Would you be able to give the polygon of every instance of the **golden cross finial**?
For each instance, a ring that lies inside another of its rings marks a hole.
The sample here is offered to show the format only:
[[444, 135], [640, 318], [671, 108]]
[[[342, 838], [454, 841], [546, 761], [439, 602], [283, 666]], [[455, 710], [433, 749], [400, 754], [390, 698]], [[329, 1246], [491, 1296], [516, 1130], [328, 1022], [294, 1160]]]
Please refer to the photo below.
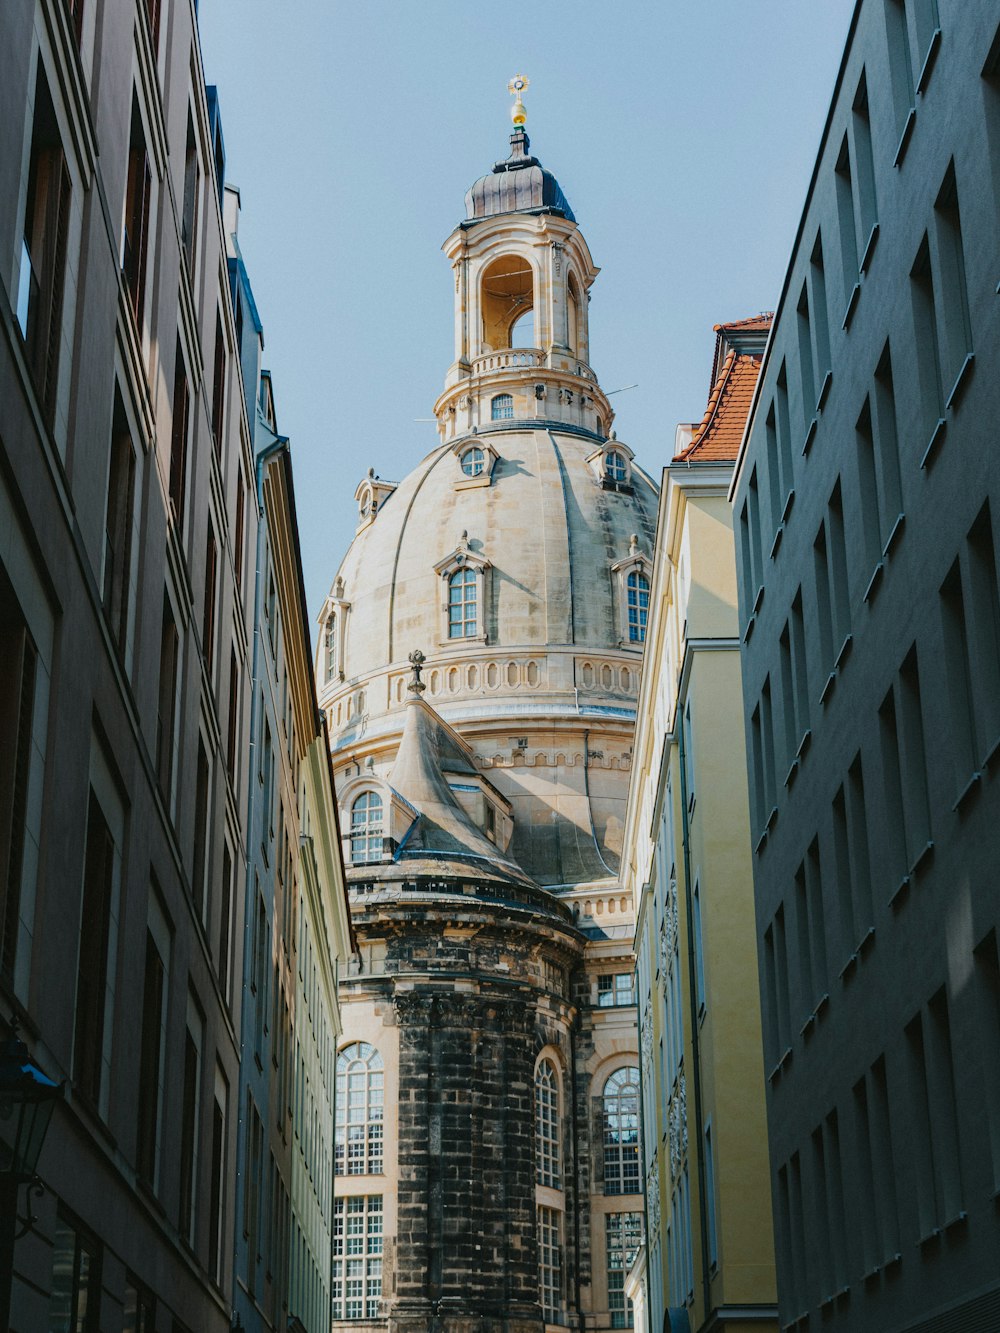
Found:
[[529, 79], [522, 74], [516, 74], [507, 84], [508, 93], [516, 99], [511, 112], [512, 120], [515, 126], [523, 127], [526, 121], [526, 112], [521, 95], [529, 86]]

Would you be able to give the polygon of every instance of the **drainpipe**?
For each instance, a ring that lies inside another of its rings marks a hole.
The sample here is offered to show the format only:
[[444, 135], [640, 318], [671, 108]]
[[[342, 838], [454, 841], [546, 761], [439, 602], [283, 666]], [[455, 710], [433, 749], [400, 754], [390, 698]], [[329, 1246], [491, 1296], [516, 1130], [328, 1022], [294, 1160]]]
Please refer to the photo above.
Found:
[[697, 986], [697, 966], [691, 870], [689, 815], [686, 766], [685, 729], [682, 711], [678, 733], [682, 813], [682, 839], [686, 908], [690, 1007], [692, 1016], [692, 1077], [694, 1096], [694, 1114], [696, 1133], [700, 1223], [704, 1320], [708, 1319], [711, 1303], [706, 1203], [706, 1167], [704, 1150], [700, 1055], [700, 1033]]

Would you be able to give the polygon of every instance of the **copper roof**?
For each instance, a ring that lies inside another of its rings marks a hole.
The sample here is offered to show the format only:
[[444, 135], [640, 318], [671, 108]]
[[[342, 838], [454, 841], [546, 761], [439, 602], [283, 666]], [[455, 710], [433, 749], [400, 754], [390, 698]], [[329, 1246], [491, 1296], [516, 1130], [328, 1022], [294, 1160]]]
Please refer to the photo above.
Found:
[[713, 382], [704, 415], [690, 443], [674, 457], [674, 462], [735, 462], [744, 433], [761, 365], [765, 345], [773, 316], [768, 313], [742, 320], [715, 326], [716, 342], [713, 364]]

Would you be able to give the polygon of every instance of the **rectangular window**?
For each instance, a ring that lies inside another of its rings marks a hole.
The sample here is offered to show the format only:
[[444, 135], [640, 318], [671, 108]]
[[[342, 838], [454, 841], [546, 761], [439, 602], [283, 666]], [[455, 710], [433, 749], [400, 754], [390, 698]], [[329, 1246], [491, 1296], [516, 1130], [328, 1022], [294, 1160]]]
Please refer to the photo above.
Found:
[[828, 520], [830, 575], [832, 598], [834, 637], [838, 664], [845, 644], [851, 633], [847, 553], [841, 485], [839, 479], [832, 493], [828, 508]]
[[131, 117], [121, 266], [137, 328], [141, 336], [144, 321], [150, 205], [152, 176], [141, 114], [137, 97], [133, 90]]
[[808, 280], [802, 286], [797, 309], [797, 326], [800, 382], [802, 397], [802, 431], [804, 436], [813, 418], [817, 395], [814, 366], [813, 336], [809, 297]]
[[792, 661], [794, 684], [796, 718], [799, 744], [801, 744], [810, 728], [809, 686], [801, 586], [797, 591], [792, 603], [790, 622]]
[[817, 237], [810, 259], [809, 277], [811, 285], [813, 326], [815, 342], [815, 358], [817, 393], [817, 411], [822, 406], [831, 373], [831, 357], [828, 308], [822, 237], [820, 232]]
[[332, 1286], [333, 1317], [335, 1321], [353, 1321], [377, 1319], [381, 1316], [383, 1236], [383, 1202], [380, 1194], [334, 1199]]
[[183, 531], [187, 472], [187, 458], [189, 423], [189, 391], [182, 348], [179, 339], [176, 344], [172, 404], [170, 469], [169, 474], [169, 495], [174, 521], [179, 531]]
[[49, 1329], [56, 1333], [98, 1333], [101, 1328], [101, 1291], [102, 1251], [99, 1241], [60, 1216], [57, 1220], [52, 1248], [52, 1278], [50, 1304]]
[[765, 679], [761, 694], [760, 713], [763, 754], [764, 802], [764, 822], [769, 826], [777, 803], [775, 743], [770, 676]]
[[855, 427], [855, 448], [859, 480], [861, 522], [864, 547], [866, 576], [871, 571], [874, 584], [874, 574], [881, 566], [883, 546], [883, 537], [880, 513], [881, 508], [876, 463], [876, 449], [874, 437], [870, 401], [867, 397]]
[[914, 34], [916, 42], [917, 62], [916, 67], [919, 71], [916, 82], [917, 91], [922, 93], [926, 88], [935, 51], [940, 35], [940, 29], [937, 0], [911, 0]]
[[154, 1296], [135, 1278], [129, 1275], [126, 1284], [124, 1306], [124, 1333], [155, 1333], [156, 1302]]
[[849, 322], [859, 284], [859, 252], [855, 216], [855, 186], [847, 136], [845, 135], [838, 156], [835, 169], [837, 207], [845, 307], [844, 326]]
[[815, 995], [817, 1007], [828, 995], [829, 976], [826, 937], [826, 913], [819, 843], [818, 838], [814, 838], [808, 849], [805, 861], [806, 888], [809, 916], [809, 934], [811, 945], [812, 965], [816, 988]]
[[982, 507], [969, 533], [967, 543], [969, 620], [971, 627], [972, 678], [978, 683], [976, 700], [980, 759], [991, 753], [1000, 739], [1000, 590], [998, 586], [997, 555], [989, 501]]
[[799, 737], [795, 706], [796, 702], [794, 687], [790, 627], [787, 621], [779, 638], [779, 657], [781, 700], [781, 710], [783, 722], [784, 746], [780, 771], [788, 775], [795, 758]]
[[941, 376], [948, 406], [957, 392], [973, 350], [963, 242], [954, 164], [952, 162], [939, 192], [934, 209], [939, 275], [939, 336], [943, 354]]
[[98, 797], [91, 787], [89, 797], [77, 981], [73, 1073], [77, 1088], [95, 1108], [99, 1105], [101, 1096], [106, 1013], [106, 989], [109, 964], [109, 936], [116, 864], [116, 849], [114, 837]]
[[860, 946], [873, 924], [873, 912], [870, 845], [868, 826], [868, 814], [861, 755], [859, 750], [849, 769], [847, 783], [847, 797], [851, 852], [851, 886], [855, 935], [853, 947]]
[[841, 953], [846, 958], [854, 953], [857, 940], [857, 932], [853, 908], [853, 886], [846, 800], [843, 785], [837, 791], [832, 804], [832, 835], [839, 909]]
[[215, 1091], [212, 1108], [211, 1165], [209, 1210], [209, 1243], [210, 1247], [209, 1270], [217, 1283], [221, 1284], [224, 1270], [226, 1233], [224, 1224], [226, 1168], [226, 1132], [229, 1092], [228, 1083], [221, 1069], [216, 1067]]
[[901, 161], [915, 116], [915, 103], [913, 69], [905, 5], [905, 0], [884, 0], [885, 18], [888, 43], [889, 70], [897, 143], [895, 162]]
[[545, 1323], [559, 1323], [562, 1319], [562, 1241], [561, 1237], [562, 1219], [559, 1211], [539, 1206], [536, 1211], [539, 1261], [539, 1295]]
[[599, 975], [597, 980], [598, 1007], [630, 1006], [635, 1004], [634, 974], [629, 973]]
[[179, 638], [168, 597], [165, 592], [162, 612], [157, 715], [156, 762], [158, 780], [161, 791], [168, 804], [172, 804], [172, 783], [175, 759], [177, 695], [179, 656]]
[[702, 916], [702, 907], [699, 881], [696, 880], [693, 891], [693, 920], [695, 952], [696, 993], [700, 1015], [705, 1012], [707, 1001]]
[[753, 576], [750, 587], [750, 613], [754, 612], [757, 593], [763, 583], [762, 530], [761, 524], [760, 503], [756, 466], [752, 471], [748, 488], [750, 547], [751, 551]]
[[632, 1304], [625, 1293], [625, 1279], [637, 1255], [642, 1242], [642, 1214], [634, 1212], [622, 1213], [611, 1213], [606, 1215], [606, 1244], [609, 1308], [612, 1329], [632, 1328]]
[[0, 566], [0, 641], [4, 646], [0, 659], [0, 896], [0, 971], [7, 978], [13, 978], [17, 947], [25, 853], [30, 837], [28, 826], [29, 785], [32, 768], [32, 736], [38, 656], [16, 595], [5, 571]]
[[234, 527], [234, 556], [237, 590], [236, 603], [242, 602], [244, 547], [245, 540], [244, 531], [245, 487], [243, 481], [242, 468], [238, 467], [236, 485], [236, 515]]
[[754, 827], [754, 833], [761, 835], [764, 831], [767, 815], [763, 760], [763, 742], [761, 722], [761, 711], [759, 703], [753, 713], [751, 719], [752, 796]]
[[190, 108], [188, 112], [185, 157], [183, 205], [181, 224], [181, 238], [188, 275], [193, 284], [195, 271], [195, 252], [200, 172], [199, 168], [197, 140]]
[[954, 790], [957, 795], [963, 793], [973, 776], [978, 773], [977, 758], [976, 721], [973, 704], [973, 687], [967, 614], [963, 594], [960, 562], [956, 558], [940, 590], [939, 597], [944, 647], [946, 674], [951, 705], [952, 737], [951, 749], [954, 768]]
[[903, 513], [897, 421], [890, 348], [887, 341], [876, 370], [872, 402], [872, 421], [877, 459], [877, 470], [880, 483], [880, 530], [883, 540], [883, 554], [886, 553]]
[[225, 334], [221, 316], [217, 311], [215, 339], [212, 408], [212, 424], [214, 445], [217, 456], [221, 456], [225, 410], [225, 387], [227, 363]]
[[894, 691], [891, 687], [879, 709], [879, 725], [882, 767], [882, 788], [884, 795], [883, 845], [885, 858], [890, 868], [890, 892], [892, 897], [906, 881], [908, 865], [905, 829], [902, 776], [902, 761]]
[[813, 546], [813, 559], [817, 604], [817, 616], [819, 635], [819, 644], [823, 670], [824, 681], [833, 672], [835, 655], [833, 610], [831, 595], [827, 537], [827, 526], [825, 522], [821, 525]]
[[977, 1044], [982, 1072], [982, 1102], [988, 1119], [991, 1160], [990, 1184], [995, 1195], [1000, 1189], [1000, 952], [998, 948], [997, 931], [993, 928], [975, 950], [978, 1028], [980, 1039]]
[[171, 939], [165, 916], [160, 906], [155, 885], [151, 885], [147, 934], [140, 1035], [140, 1059], [137, 1104], [137, 1169], [139, 1177], [157, 1193], [159, 1186], [160, 1149], [165, 1088], [165, 1061], [167, 1033], [168, 993]]
[[826, 1118], [823, 1126], [824, 1144], [824, 1159], [828, 1172], [827, 1197], [830, 1214], [831, 1262], [835, 1291], [841, 1292], [847, 1284], [847, 1215], [845, 1205], [843, 1171], [838, 1112], [833, 1109]]
[[206, 668], [210, 677], [213, 671], [218, 573], [217, 566], [217, 545], [210, 520], [207, 531], [206, 548], [205, 581], [203, 606], [202, 645]]
[[857, 200], [860, 247], [860, 265], [862, 272], [867, 269], [877, 233], [878, 217], [876, 189], [866, 76], [863, 72], [853, 104], [852, 126], [854, 159], [856, 171]]
[[239, 712], [239, 667], [235, 647], [231, 645], [231, 654], [229, 684], [227, 730], [227, 768], [232, 786], [236, 786], [236, 770]]
[[16, 312], [24, 340], [28, 364], [49, 426], [54, 422], [60, 350], [71, 193], [71, 184], [56, 117], [42, 63], [39, 59], [36, 80], [28, 181]]
[[816, 1272], [819, 1279], [819, 1303], [823, 1303], [835, 1294], [835, 1259], [832, 1246], [829, 1174], [822, 1124], [811, 1133], [811, 1144], [812, 1170], [810, 1219], [812, 1223], [813, 1241], [812, 1250], [816, 1257]]
[[918, 1222], [921, 1237], [929, 1236], [938, 1222], [927, 1065], [921, 1013], [917, 1013], [905, 1030], [908, 1065], [908, 1101], [911, 1118], [910, 1132], [907, 1136], [909, 1156], [917, 1190]]
[[898, 714], [901, 726], [904, 813], [909, 863], [912, 867], [929, 844], [931, 835], [929, 800], [927, 781], [927, 763], [917, 655], [915, 647], [910, 650], [900, 670]]
[[713, 1271], [718, 1265], [718, 1250], [716, 1206], [714, 1149], [711, 1123], [707, 1123], [704, 1130], [706, 1178], [705, 1184], [706, 1196], [706, 1224], [708, 1240], [709, 1263]]
[[797, 1261], [797, 1250], [799, 1246], [799, 1239], [794, 1232], [791, 1213], [791, 1197], [788, 1165], [780, 1167], [777, 1174], [777, 1199], [776, 1238], [779, 1257], [787, 1274], [785, 1281], [785, 1293], [790, 1310], [798, 1311], [801, 1304], [799, 1292], [804, 1274]]
[[194, 831], [193, 842], [192, 894], [196, 913], [204, 923], [210, 915], [206, 880], [208, 871], [211, 789], [211, 769], [203, 738], [199, 733], [196, 767]]
[[261, 1175], [263, 1167], [263, 1126], [249, 1088], [247, 1092], [246, 1170], [244, 1184], [244, 1208], [243, 1229], [247, 1242], [247, 1284], [250, 1295], [254, 1296], [257, 1290], [257, 1273], [261, 1242]]
[[795, 915], [797, 931], [797, 947], [799, 994], [798, 1012], [805, 1015], [807, 1021], [815, 1012], [817, 1001], [817, 987], [814, 968], [812, 932], [814, 928], [812, 916], [806, 865], [803, 860], [795, 874]]
[[261, 841], [265, 862], [268, 860], [268, 854], [273, 833], [274, 816], [273, 811], [273, 789], [274, 765], [271, 733], [269, 723], [265, 719], [264, 726], [264, 740], [262, 750], [261, 767], [259, 775], [262, 786], [261, 815]]
[[103, 582], [102, 597], [105, 615], [120, 658], [124, 659], [129, 618], [135, 476], [135, 456], [121, 395], [116, 383], [115, 390], [106, 507]]
[[204, 1022], [194, 998], [189, 994], [187, 1025], [185, 1033], [180, 1130], [180, 1191], [179, 1224], [181, 1234], [191, 1249], [195, 1248], [198, 1184], [200, 1132], [201, 1068]]
[[927, 462], [944, 424], [943, 417], [944, 406], [941, 357], [936, 318], [934, 281], [931, 268], [929, 242], [925, 234], [910, 274], [910, 290], [915, 339], [914, 349], [920, 387], [922, 466]]
[[233, 944], [232, 937], [234, 914], [235, 880], [232, 856], [228, 842], [225, 842], [223, 848], [222, 889], [218, 949], [218, 971], [220, 990], [226, 1003], [231, 1003], [230, 986]]
[[962, 1209], [963, 1195], [954, 1068], [947, 989], [943, 986], [929, 1000], [925, 1018], [925, 1038], [927, 1047], [934, 1148], [936, 1187], [938, 1206], [938, 1225], [945, 1225], [957, 1219]]
[[755, 593], [754, 574], [749, 517], [749, 505], [746, 501], [741, 509], [739, 529], [743, 600], [744, 604], [743, 624], [747, 623], [753, 613]]

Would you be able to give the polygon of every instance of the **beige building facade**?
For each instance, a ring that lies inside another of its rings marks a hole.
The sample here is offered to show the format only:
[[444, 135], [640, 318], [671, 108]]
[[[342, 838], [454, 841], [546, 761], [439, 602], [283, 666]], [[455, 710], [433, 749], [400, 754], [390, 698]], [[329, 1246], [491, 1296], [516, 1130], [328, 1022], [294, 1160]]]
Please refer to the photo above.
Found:
[[737, 628], [735, 554], [727, 492], [770, 322], [765, 316], [717, 328], [712, 392], [702, 423], [678, 427], [675, 457], [664, 471], [654, 552], [650, 610], [639, 698], [621, 883], [634, 902], [643, 1107], [642, 1159], [647, 1211], [645, 1269], [650, 1330], [778, 1329], [777, 1317], [742, 719]]
[[468, 191], [466, 217], [444, 245], [453, 270], [456, 346], [436, 409], [441, 443], [398, 485], [369, 474], [358, 484], [358, 531], [323, 607], [317, 678], [330, 729], [353, 916], [362, 960], [342, 986], [344, 1029], [339, 1052], [334, 1317], [344, 1325], [376, 1318], [395, 1330], [446, 1327], [631, 1327], [624, 1280], [641, 1238], [641, 1189], [638, 1171], [638, 1058], [631, 962], [632, 912], [618, 879], [657, 490], [611, 431], [612, 412], [587, 359], [587, 295], [597, 271], [557, 181], [539, 165], [519, 127], [508, 158]]

